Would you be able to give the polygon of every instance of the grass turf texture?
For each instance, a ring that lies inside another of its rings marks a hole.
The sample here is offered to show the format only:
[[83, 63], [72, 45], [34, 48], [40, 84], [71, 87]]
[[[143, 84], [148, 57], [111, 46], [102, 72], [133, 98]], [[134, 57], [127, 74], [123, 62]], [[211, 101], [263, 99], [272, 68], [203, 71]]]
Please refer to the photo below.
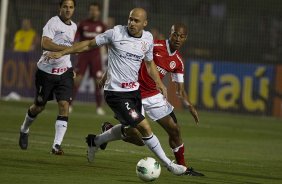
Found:
[[[99, 151], [96, 156], [95, 163], [89, 164], [86, 160], [86, 146], [84, 138], [88, 133], [100, 133], [100, 124], [104, 121], [116, 122], [112, 117], [112, 112], [107, 108], [107, 116], [96, 116], [93, 105], [87, 104], [75, 104], [74, 112], [70, 115], [68, 129], [62, 146], [65, 152], [65, 156], [55, 156], [50, 154], [51, 147], [54, 136], [54, 123], [57, 113], [57, 107], [55, 103], [49, 103], [44, 111], [37, 119], [31, 127], [28, 150], [24, 151], [20, 149], [18, 145], [19, 129], [25, 114], [31, 102], [10, 102], [0, 101], [0, 183], [69, 183], [97, 183], [101, 184], [118, 183], [124, 184], [129, 183], [142, 183], [135, 174], [136, 163], [142, 158], [148, 156], [156, 158], [146, 147], [138, 147], [121, 141], [117, 141], [109, 144], [106, 151]], [[272, 183], [282, 183], [282, 120], [269, 117], [260, 117], [225, 113], [205, 112], [200, 112], [200, 125], [196, 126], [188, 111], [176, 112], [180, 125], [186, 149], [186, 159], [191, 166], [204, 173], [206, 177], [174, 176], [162, 166], [162, 172], [159, 179], [154, 182], [162, 184], [169, 183], [186, 183], [205, 184], [228, 183], [232, 184], [239, 183]], [[160, 140], [165, 151], [171, 159], [175, 159], [168, 145], [166, 132], [158, 125], [152, 122], [153, 130]]]

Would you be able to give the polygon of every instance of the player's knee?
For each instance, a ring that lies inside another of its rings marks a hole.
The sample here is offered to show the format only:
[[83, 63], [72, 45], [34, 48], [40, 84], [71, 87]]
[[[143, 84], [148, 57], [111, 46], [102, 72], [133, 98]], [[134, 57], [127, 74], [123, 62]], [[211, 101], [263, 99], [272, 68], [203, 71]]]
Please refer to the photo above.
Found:
[[59, 110], [59, 114], [62, 115], [67, 116], [68, 114], [69, 102], [65, 101], [60, 101], [58, 102]]
[[59, 106], [63, 108], [68, 107], [69, 103], [70, 102], [64, 101], [60, 101], [58, 102]]
[[45, 105], [41, 106], [36, 104], [33, 104], [29, 109], [31, 114], [33, 114], [35, 116], [42, 112], [45, 108]]
[[143, 137], [146, 137], [151, 135], [152, 133], [150, 125], [148, 121], [147, 120], [143, 120], [143, 121], [139, 123], [136, 127]]
[[39, 96], [37, 97], [36, 98], [34, 102], [33, 106], [37, 106], [33, 108], [41, 109], [39, 108], [43, 107], [43, 110], [47, 102], [47, 100], [42, 98], [43, 97]]

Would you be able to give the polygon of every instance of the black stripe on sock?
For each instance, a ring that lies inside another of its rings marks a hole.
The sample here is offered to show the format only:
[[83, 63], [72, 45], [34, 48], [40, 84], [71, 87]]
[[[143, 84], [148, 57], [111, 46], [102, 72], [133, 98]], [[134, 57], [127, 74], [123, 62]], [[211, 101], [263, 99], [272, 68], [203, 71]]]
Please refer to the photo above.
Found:
[[37, 115], [33, 115], [30, 110], [29, 108], [27, 112], [27, 113], [29, 117], [34, 119], [34, 117], [35, 119]]
[[149, 136], [151, 137], [142, 137], [142, 140], [145, 141], [149, 140], [149, 139], [153, 138], [153, 135]]
[[65, 121], [68, 122], [68, 117], [66, 116], [62, 116], [58, 115], [57, 118], [57, 120]]

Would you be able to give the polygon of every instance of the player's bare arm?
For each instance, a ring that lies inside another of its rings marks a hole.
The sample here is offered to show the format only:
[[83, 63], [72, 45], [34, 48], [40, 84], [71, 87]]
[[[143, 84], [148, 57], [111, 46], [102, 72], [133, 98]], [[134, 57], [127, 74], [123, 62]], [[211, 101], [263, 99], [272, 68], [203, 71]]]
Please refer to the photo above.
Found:
[[102, 86], [103, 88], [107, 79], [107, 72], [108, 71], [104, 72], [101, 78], [98, 82], [98, 84], [101, 89]]
[[55, 52], [64, 50], [64, 49], [68, 48], [68, 46], [60, 45], [57, 44], [52, 41], [53, 40], [45, 36], [43, 36], [41, 41], [41, 45], [42, 49], [49, 51], [51, 51]]
[[149, 75], [154, 81], [156, 84], [156, 88], [163, 94], [166, 99], [167, 97], [167, 90], [160, 78], [159, 74], [156, 68], [156, 66], [154, 62], [155, 61], [145, 61], [145, 66], [146, 64], [147, 71]]
[[58, 52], [54, 52], [48, 53], [48, 55], [47, 56], [52, 59], [57, 59], [65, 55], [77, 53], [85, 52], [97, 47], [97, 44], [95, 38], [91, 40], [87, 40], [80, 42], [75, 43], [74, 45], [63, 50]]
[[184, 87], [184, 83], [177, 82], [176, 85], [176, 89], [177, 89], [176, 93], [178, 97], [182, 100], [182, 102], [185, 106], [186, 107], [188, 108], [194, 119], [197, 124], [199, 123], [199, 117], [197, 111], [193, 105], [192, 105], [188, 99], [187, 94]]

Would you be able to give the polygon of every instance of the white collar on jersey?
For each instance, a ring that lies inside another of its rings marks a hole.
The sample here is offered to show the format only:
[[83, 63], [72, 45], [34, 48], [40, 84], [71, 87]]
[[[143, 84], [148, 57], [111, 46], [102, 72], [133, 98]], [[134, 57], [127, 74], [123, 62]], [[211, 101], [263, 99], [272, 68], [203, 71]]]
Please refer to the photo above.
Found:
[[173, 56], [176, 52], [175, 50], [172, 54], [169, 46], [169, 40], [166, 40], [166, 43], [167, 51], [169, 54], [169, 56]]
[[70, 23], [68, 24], [64, 21], [60, 15], [58, 15], [59, 19], [65, 24], [69, 26], [73, 25], [72, 24], [70, 19]]

